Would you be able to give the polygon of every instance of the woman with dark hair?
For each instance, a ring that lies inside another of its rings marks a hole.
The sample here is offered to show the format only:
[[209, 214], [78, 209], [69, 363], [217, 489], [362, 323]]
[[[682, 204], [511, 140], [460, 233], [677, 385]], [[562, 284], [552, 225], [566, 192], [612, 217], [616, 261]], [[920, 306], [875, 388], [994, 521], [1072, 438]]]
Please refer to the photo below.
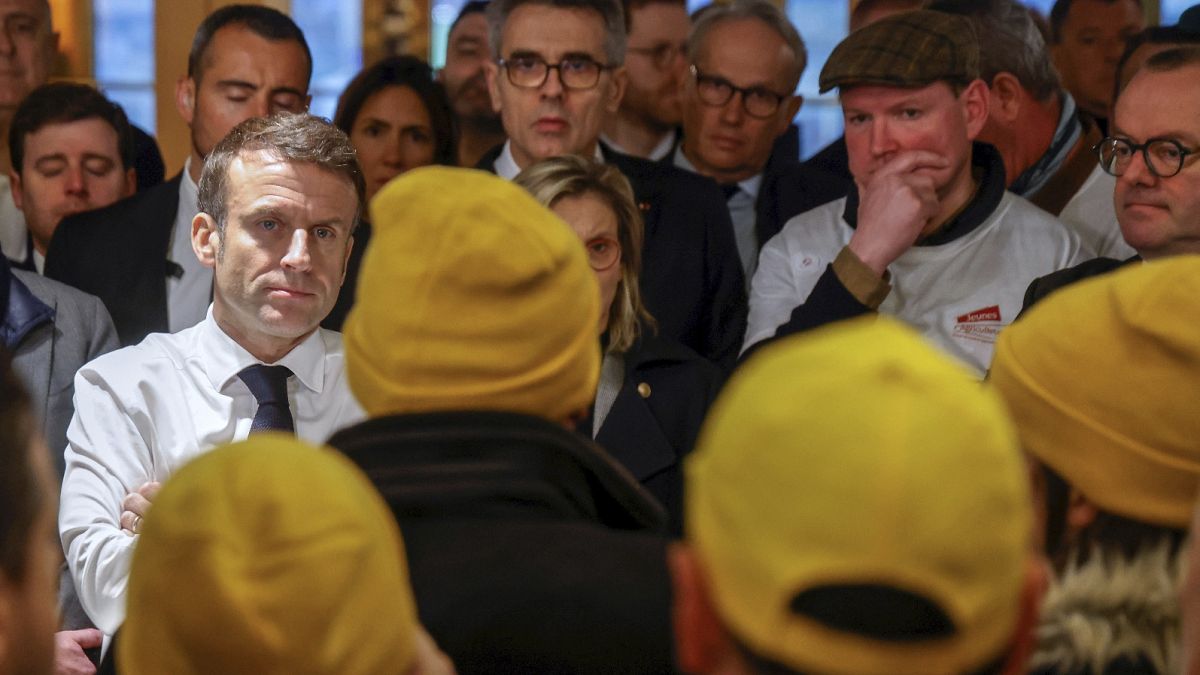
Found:
[[[355, 148], [366, 185], [365, 197], [369, 202], [386, 183], [408, 170], [432, 164], [455, 166], [457, 158], [457, 126], [442, 84], [434, 81], [430, 67], [424, 60], [410, 56], [387, 57], [358, 73], [340, 96], [334, 118], [334, 125], [346, 134]], [[355, 279], [370, 238], [370, 224], [363, 220], [356, 229], [346, 279]], [[354, 301], [354, 288], [344, 289], [322, 327], [339, 331]], [[363, 204], [364, 217], [368, 210]]]
[[386, 58], [363, 70], [351, 81], [339, 99], [333, 123], [348, 135], [357, 151], [366, 182], [368, 201], [388, 181], [410, 169], [432, 164], [455, 165], [457, 154], [457, 132], [452, 111], [442, 85], [434, 80], [429, 64], [411, 55]]
[[716, 367], [680, 343], [651, 334], [654, 322], [641, 301], [638, 282], [644, 226], [629, 183], [617, 168], [577, 156], [564, 156], [545, 160], [526, 169], [514, 181], [562, 218], [580, 238], [600, 287], [602, 314], [596, 330], [604, 351], [599, 385], [589, 418], [581, 422], [579, 430], [600, 444], [666, 507], [672, 530], [677, 534], [682, 530], [682, 457], [692, 450], [704, 416], [719, 388], [722, 376]]

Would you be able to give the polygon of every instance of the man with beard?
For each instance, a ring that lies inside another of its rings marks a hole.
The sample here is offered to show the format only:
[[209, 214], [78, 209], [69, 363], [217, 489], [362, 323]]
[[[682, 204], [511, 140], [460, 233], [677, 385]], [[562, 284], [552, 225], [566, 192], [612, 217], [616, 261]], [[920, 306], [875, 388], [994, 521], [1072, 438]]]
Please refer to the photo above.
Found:
[[484, 65], [489, 54], [487, 21], [485, 14], [489, 0], [471, 0], [464, 5], [449, 32], [445, 64], [437, 76], [446, 89], [459, 124], [458, 161], [459, 166], [474, 166], [489, 149], [503, 142], [505, 136], [499, 115], [493, 111], [487, 87]]
[[686, 41], [690, 25], [684, 0], [625, 0], [625, 10], [629, 29], [626, 56], [627, 87], [619, 109], [606, 123], [601, 140], [611, 148], [619, 152], [656, 161], [667, 157], [678, 141], [677, 127], [681, 124], [680, 87], [686, 72]]

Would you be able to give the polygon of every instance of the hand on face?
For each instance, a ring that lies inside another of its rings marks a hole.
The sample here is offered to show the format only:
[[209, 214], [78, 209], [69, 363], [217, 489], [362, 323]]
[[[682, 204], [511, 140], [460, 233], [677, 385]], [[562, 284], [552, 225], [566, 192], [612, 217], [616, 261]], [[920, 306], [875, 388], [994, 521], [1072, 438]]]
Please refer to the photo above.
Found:
[[863, 181], [856, 179], [859, 201], [857, 228], [848, 246], [864, 263], [881, 276], [888, 265], [912, 246], [938, 213], [941, 206], [932, 172], [943, 170], [950, 165], [946, 158], [928, 151], [903, 151], [897, 153]]

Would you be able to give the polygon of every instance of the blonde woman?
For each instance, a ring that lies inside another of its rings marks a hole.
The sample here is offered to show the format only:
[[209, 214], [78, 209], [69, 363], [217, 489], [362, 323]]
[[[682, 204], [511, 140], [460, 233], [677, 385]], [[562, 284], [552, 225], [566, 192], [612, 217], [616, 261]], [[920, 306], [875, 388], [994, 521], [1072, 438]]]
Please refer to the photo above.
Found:
[[603, 311], [597, 330], [604, 352], [601, 375], [590, 417], [580, 423], [579, 430], [595, 440], [626, 468], [667, 508], [673, 530], [681, 530], [682, 457], [690, 452], [704, 416], [722, 381], [719, 369], [683, 345], [655, 335], [653, 319], [643, 306], [638, 289], [643, 227], [629, 182], [616, 168], [577, 156], [564, 156], [534, 164], [514, 180], [564, 220], [581, 239], [599, 283]]

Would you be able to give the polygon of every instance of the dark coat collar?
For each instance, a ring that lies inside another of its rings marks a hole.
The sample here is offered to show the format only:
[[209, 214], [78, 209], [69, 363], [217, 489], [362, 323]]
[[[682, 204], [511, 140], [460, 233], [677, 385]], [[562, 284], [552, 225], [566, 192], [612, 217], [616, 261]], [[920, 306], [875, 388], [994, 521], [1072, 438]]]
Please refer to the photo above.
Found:
[[6, 298], [0, 298], [0, 340], [9, 350], [14, 350], [31, 331], [43, 324], [54, 321], [55, 311], [36, 297], [12, 272], [7, 260], [0, 254], [0, 289], [5, 292]]
[[[966, 235], [987, 220], [995, 210], [1004, 194], [1006, 181], [1003, 163], [998, 151], [991, 145], [974, 141], [973, 146], [971, 170], [981, 170], [980, 186], [972, 200], [960, 214], [938, 232], [918, 242], [916, 246], [932, 246], [945, 244]], [[856, 228], [859, 197], [856, 184], [850, 186], [842, 219], [852, 228]]]
[[468, 517], [559, 518], [589, 520], [616, 529], [662, 531], [665, 527], [665, 512], [625, 470], [596, 446], [563, 427], [535, 417], [511, 413], [484, 411], [461, 411], [390, 416], [371, 419], [333, 435], [328, 444], [338, 448], [363, 469], [398, 514], [455, 515]]

